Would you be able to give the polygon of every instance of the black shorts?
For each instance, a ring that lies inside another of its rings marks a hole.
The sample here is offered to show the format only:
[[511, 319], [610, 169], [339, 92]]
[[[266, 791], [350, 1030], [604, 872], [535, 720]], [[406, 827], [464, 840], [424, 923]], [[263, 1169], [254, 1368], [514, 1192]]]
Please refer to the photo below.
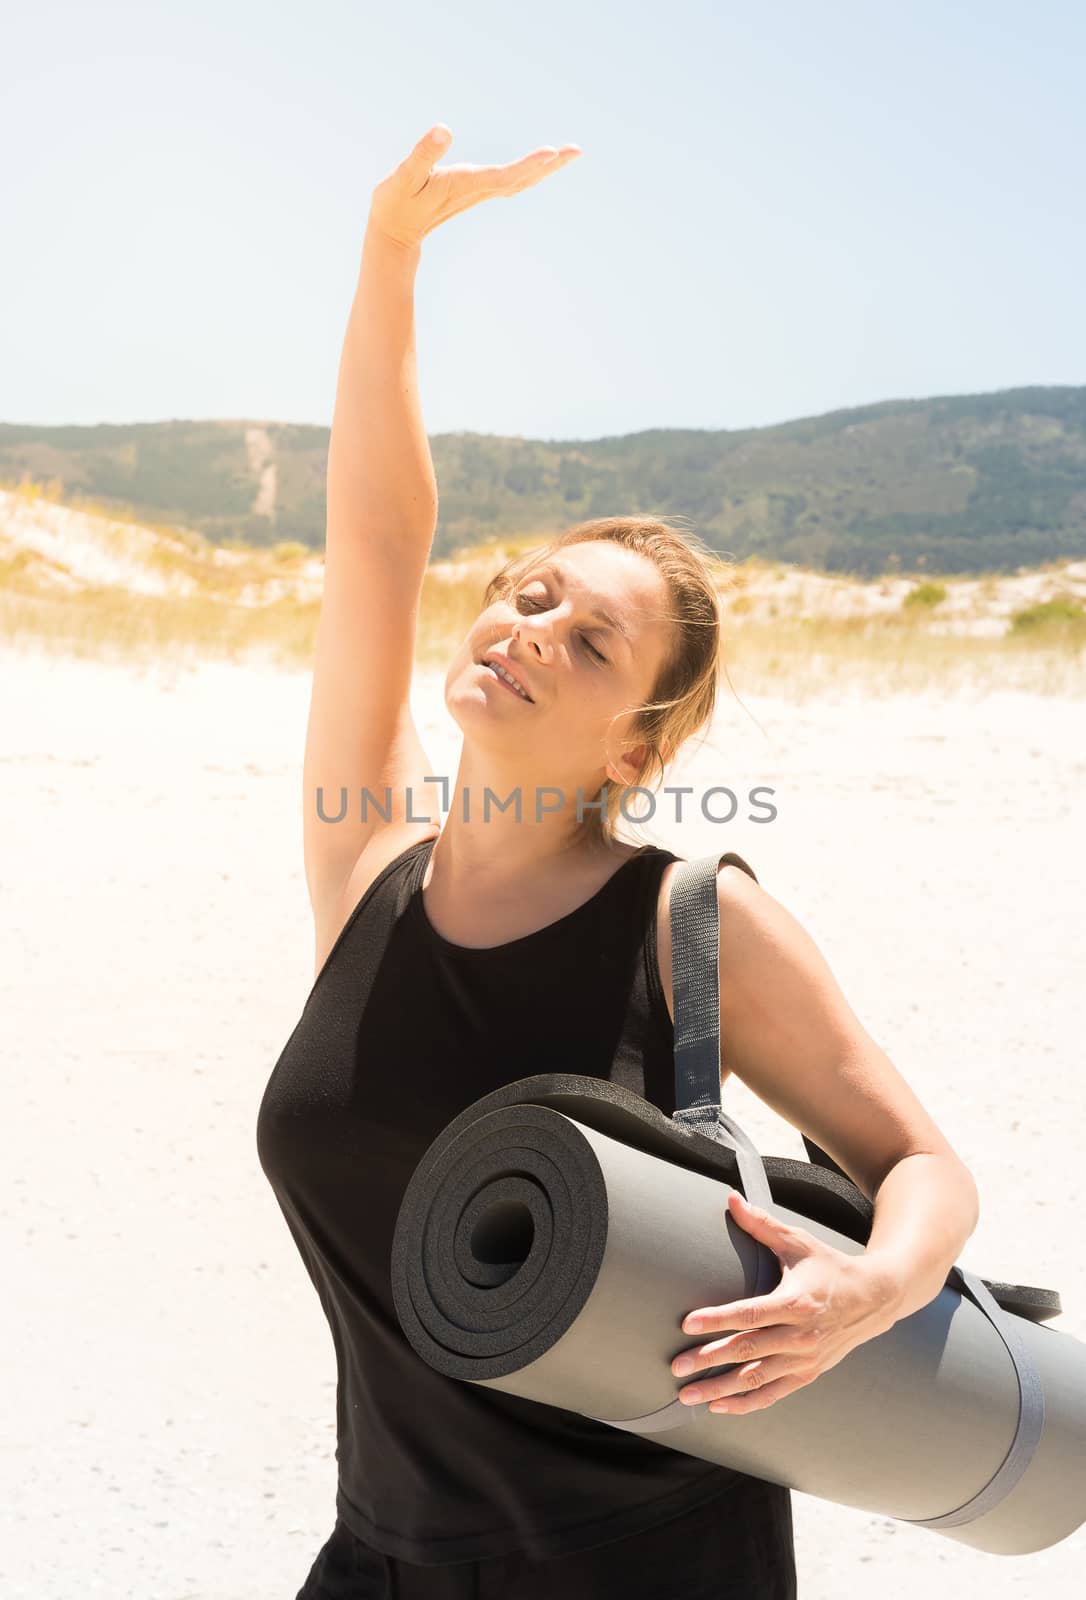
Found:
[[321, 1549], [296, 1600], [680, 1600], [796, 1600], [791, 1491], [745, 1476], [738, 1485], [711, 1501], [634, 1535], [546, 1561], [513, 1554], [441, 1566], [422, 1566], [381, 1554], [356, 1537], [338, 1517], [332, 1535]]

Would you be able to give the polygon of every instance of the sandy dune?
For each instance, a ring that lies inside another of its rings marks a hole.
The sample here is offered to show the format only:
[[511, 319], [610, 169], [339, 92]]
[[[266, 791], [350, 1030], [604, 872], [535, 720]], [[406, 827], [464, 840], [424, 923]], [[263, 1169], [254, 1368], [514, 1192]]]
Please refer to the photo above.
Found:
[[[248, 579], [235, 599], [257, 607], [287, 596], [306, 602], [319, 598], [323, 582], [323, 555], [301, 552], [285, 566], [261, 546], [245, 551], [218, 546], [193, 531], [150, 528], [0, 487], [0, 565], [18, 561], [21, 584], [44, 593], [77, 593], [99, 585], [123, 587], [135, 593], [214, 596], [225, 574], [237, 574]], [[859, 619], [897, 612], [917, 580], [905, 576], [866, 581], [770, 562], [735, 565], [722, 592], [729, 617], [763, 623], [778, 618]], [[1061, 595], [1086, 603], [1086, 561], [1065, 561], [1018, 573], [943, 580], [947, 596], [925, 615], [931, 632], [997, 637], [1007, 631], [1014, 611]], [[262, 474], [253, 512], [270, 516], [274, 510], [276, 465], [266, 430], [251, 427], [246, 434], [250, 465]], [[496, 544], [474, 554], [431, 563], [429, 571], [435, 581], [458, 581], [471, 572], [482, 582], [512, 550]]]

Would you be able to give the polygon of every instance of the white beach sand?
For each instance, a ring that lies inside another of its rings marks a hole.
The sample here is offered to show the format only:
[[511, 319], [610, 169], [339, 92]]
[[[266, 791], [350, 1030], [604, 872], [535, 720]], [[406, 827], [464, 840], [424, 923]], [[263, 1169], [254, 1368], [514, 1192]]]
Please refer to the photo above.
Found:
[[[0, 1476], [0, 1588], [7, 1599], [292, 1600], [334, 1520], [334, 1355], [327, 1325], [255, 1154], [255, 1118], [267, 1078], [312, 984], [312, 941], [301, 861], [300, 773], [309, 677], [230, 665], [148, 673], [24, 654], [3, 656], [3, 958], [6, 1313], [0, 1347], [7, 1399]], [[983, 1275], [1060, 1289], [1066, 1313], [1054, 1326], [1086, 1339], [1086, 1277], [1081, 1246], [1083, 1109], [1086, 722], [1081, 701], [1007, 693], [977, 698], [846, 699], [794, 707], [738, 689], [762, 728], [726, 697], [709, 747], [679, 765], [668, 781], [774, 787], [775, 821], [676, 824], [670, 810], [641, 835], [689, 855], [736, 848], [818, 941], [857, 1013], [918, 1092], [978, 1178], [983, 1216], [961, 1259]], [[1053, 1549], [1024, 1558], [988, 1557], [929, 1532], [795, 1494], [796, 1538], [802, 1600], [984, 1594], [1065, 1600], [1082, 1592], [1086, 1529]], [[454, 775], [460, 734], [444, 711], [440, 674], [416, 679], [415, 712], [436, 771]], [[729, 1105], [767, 1153], [802, 1154], [799, 1135], [733, 1082]]]

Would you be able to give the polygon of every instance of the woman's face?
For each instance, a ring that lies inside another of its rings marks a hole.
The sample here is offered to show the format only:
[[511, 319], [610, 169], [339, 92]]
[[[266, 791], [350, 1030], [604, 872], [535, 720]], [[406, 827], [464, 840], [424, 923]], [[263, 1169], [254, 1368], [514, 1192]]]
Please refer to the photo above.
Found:
[[[615, 714], [647, 702], [670, 645], [669, 594], [663, 575], [651, 560], [610, 541], [589, 541], [565, 546], [527, 570], [513, 594], [482, 611], [450, 666], [445, 683], [445, 702], [469, 743], [505, 780], [555, 786], [571, 794], [580, 785], [587, 796], [606, 778], [613, 783], [637, 782], [637, 769], [623, 760], [622, 739], [631, 735], [634, 713]], [[495, 653], [507, 658], [509, 669], [531, 698], [524, 700], [482, 663]]]

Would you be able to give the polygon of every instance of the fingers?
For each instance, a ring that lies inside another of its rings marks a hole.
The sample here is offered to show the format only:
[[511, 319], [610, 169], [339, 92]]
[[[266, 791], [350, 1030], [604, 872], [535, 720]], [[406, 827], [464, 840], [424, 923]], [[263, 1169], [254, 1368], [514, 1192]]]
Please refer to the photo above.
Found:
[[809, 1377], [791, 1374], [766, 1384], [751, 1393], [727, 1395], [709, 1402], [708, 1410], [715, 1414], [741, 1415], [767, 1408], [786, 1396], [805, 1386], [812, 1381]]
[[504, 169], [508, 175], [508, 186], [505, 192], [518, 192], [565, 166], [582, 154], [578, 145], [568, 145], [558, 148], [546, 146]]
[[490, 197], [517, 193], [568, 164], [582, 153], [580, 147], [573, 143], [561, 147], [547, 146], [540, 147], [514, 162], [501, 165], [483, 165], [453, 170], [470, 171], [472, 178], [472, 187], [482, 196]]
[[417, 143], [397, 169], [407, 182], [410, 192], [415, 193], [424, 185], [435, 163], [452, 143], [452, 133], [444, 123], [434, 124]]
[[763, 1390], [774, 1381], [780, 1382], [787, 1378], [804, 1382], [796, 1371], [794, 1359], [784, 1355], [776, 1357], [768, 1357], [748, 1368], [715, 1378], [703, 1379], [678, 1391], [678, 1398], [683, 1405], [688, 1405], [745, 1399]]
[[[539, 147], [513, 163], [484, 165], [463, 164], [447, 170], [471, 176], [473, 188], [489, 194], [513, 193], [532, 184], [578, 157], [582, 153], [580, 145], [569, 143], [559, 147], [547, 145]], [[451, 145], [453, 136], [445, 124], [437, 123], [423, 136], [397, 169], [408, 181], [411, 192], [415, 193], [424, 185], [434, 165]]]
[[579, 145], [541, 146], [514, 163], [485, 166], [464, 163], [438, 166], [439, 158], [452, 144], [452, 134], [445, 124], [434, 124], [406, 157], [375, 190], [375, 205], [382, 215], [383, 230], [405, 243], [409, 238], [418, 241], [453, 216], [489, 198], [513, 194], [532, 185], [582, 154]]
[[723, 1339], [713, 1341], [682, 1353], [671, 1362], [671, 1371], [676, 1376], [687, 1376], [699, 1370], [728, 1363], [763, 1361], [771, 1354], [786, 1354], [808, 1358], [816, 1351], [820, 1342], [816, 1330], [809, 1326], [791, 1326], [777, 1325], [764, 1330], [734, 1333]]
[[783, 1222], [762, 1208], [753, 1205], [737, 1190], [733, 1190], [728, 1197], [729, 1204], [740, 1221], [749, 1231], [771, 1235], [790, 1240], [798, 1239], [801, 1235], [799, 1230]]
[[682, 1331], [688, 1333], [751, 1329], [770, 1326], [808, 1322], [819, 1315], [824, 1305], [823, 1297], [812, 1293], [794, 1281], [777, 1287], [772, 1293], [715, 1307], [702, 1307], [688, 1314], [681, 1323]]
[[[708, 1402], [728, 1402], [727, 1409], [752, 1409], [769, 1402], [766, 1398], [767, 1389], [776, 1396], [779, 1386], [786, 1383], [795, 1388], [813, 1381], [819, 1369], [810, 1352], [786, 1350], [765, 1355], [752, 1363], [735, 1369], [729, 1373], [698, 1381], [679, 1390], [678, 1397], [683, 1404], [692, 1405]], [[754, 1402], [743, 1407], [743, 1402]]]
[[768, 1295], [717, 1307], [709, 1307], [688, 1315], [682, 1322], [682, 1331], [686, 1333], [714, 1332], [723, 1329], [747, 1329], [796, 1320], [795, 1310], [783, 1300]]

